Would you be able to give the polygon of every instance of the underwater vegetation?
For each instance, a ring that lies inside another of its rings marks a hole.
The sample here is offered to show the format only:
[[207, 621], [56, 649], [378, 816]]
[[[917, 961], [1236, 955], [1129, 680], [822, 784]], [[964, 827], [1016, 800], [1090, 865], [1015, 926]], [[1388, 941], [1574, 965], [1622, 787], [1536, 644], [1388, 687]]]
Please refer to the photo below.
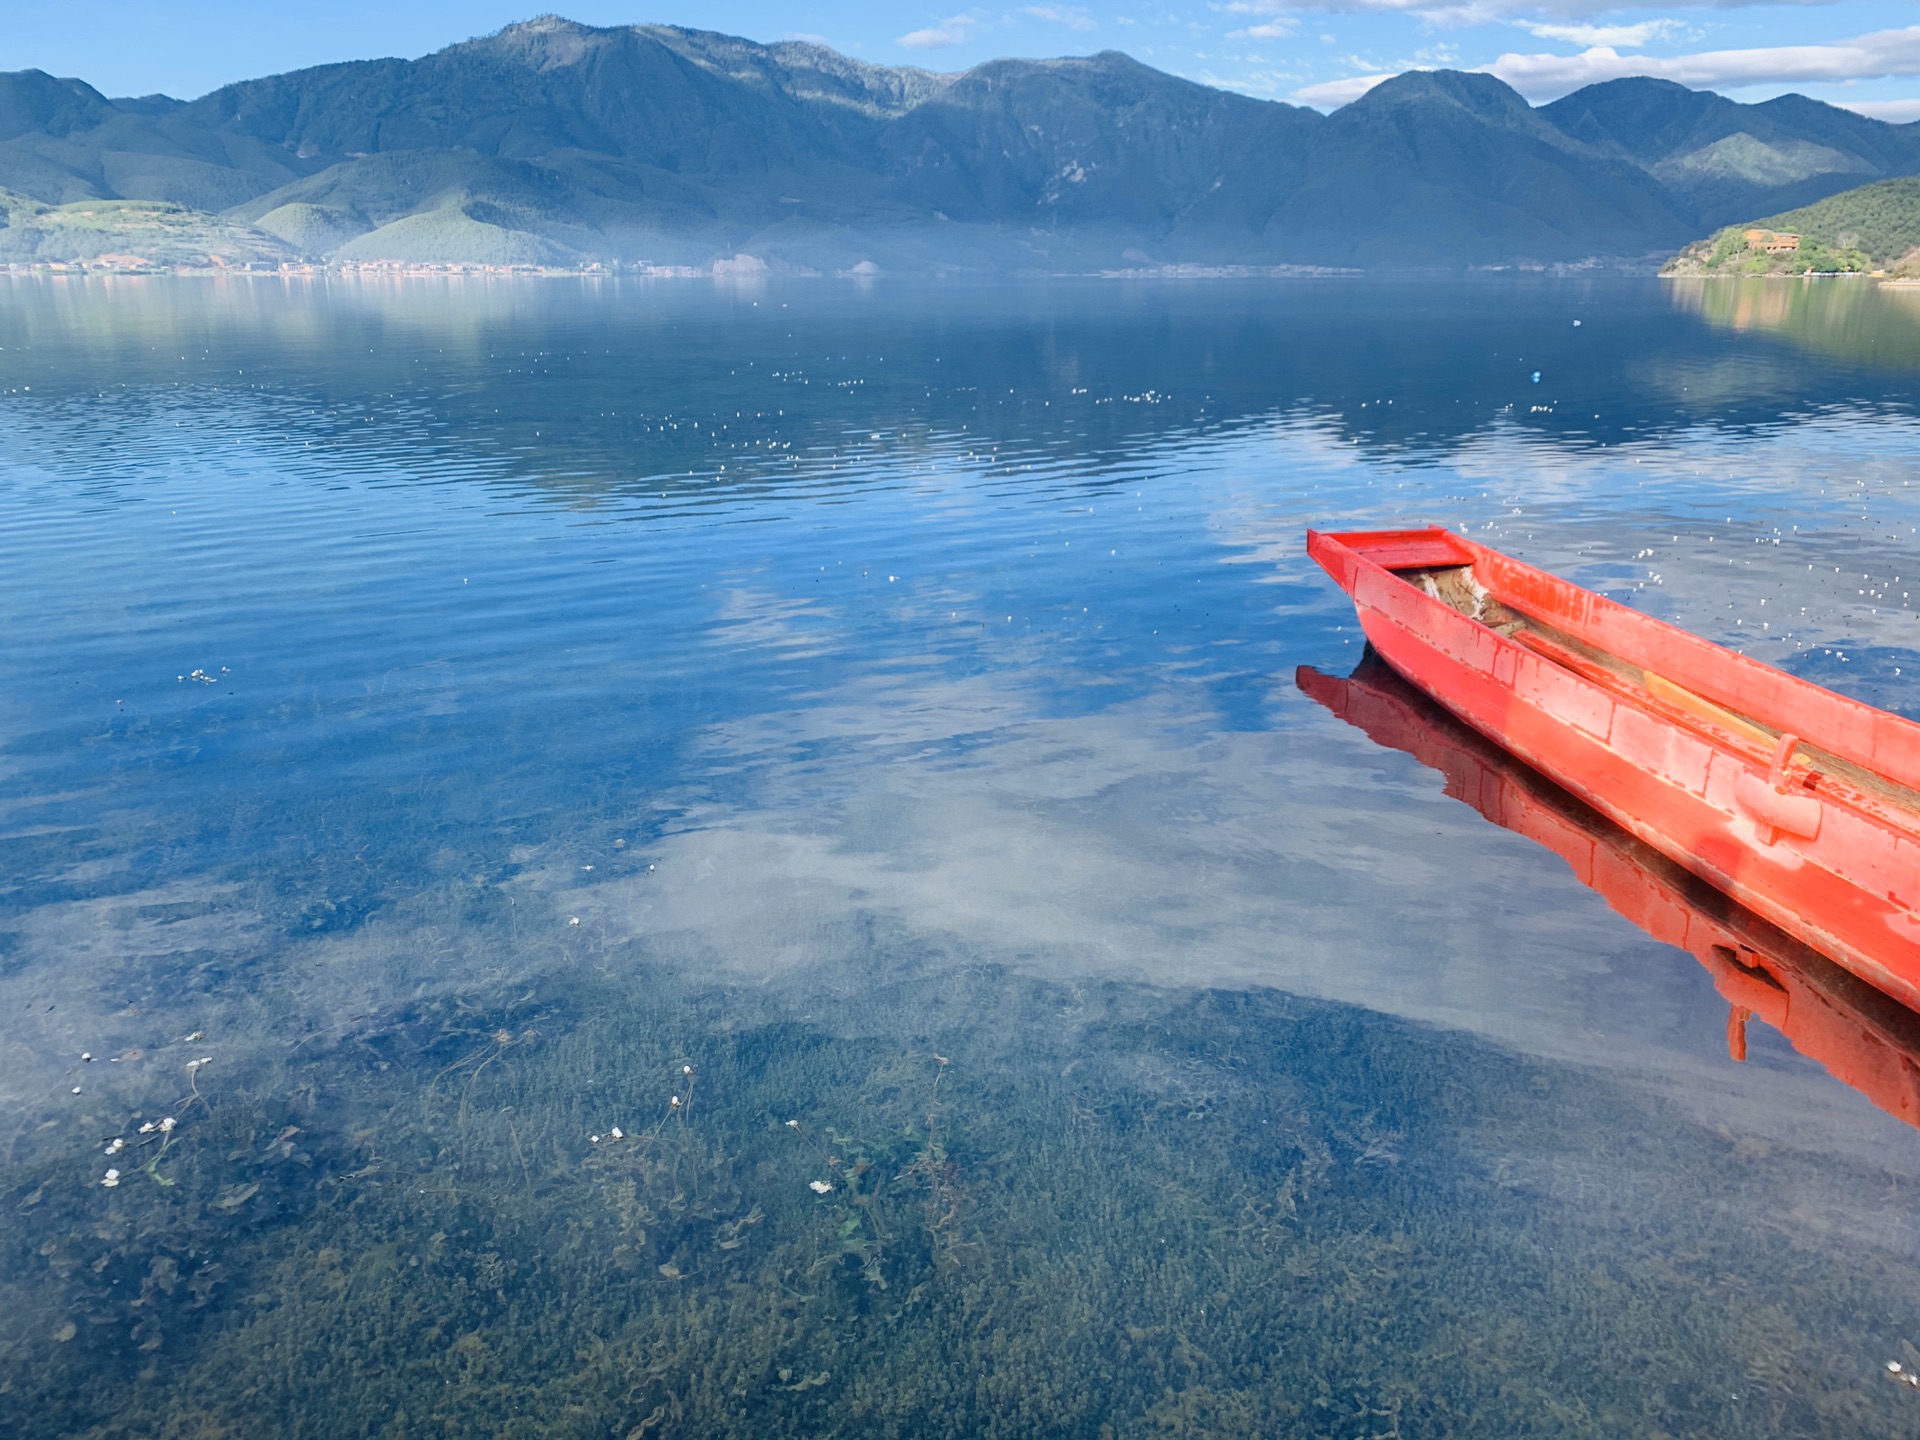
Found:
[[0, 1437], [1045, 1437], [1920, 1436], [1915, 1137], [1764, 1039], [1736, 1072], [1712, 1032], [1727, 1015], [1693, 961], [1655, 948], [1573, 879], [1278, 683], [1295, 663], [1351, 661], [1351, 609], [1305, 568], [1300, 526], [1435, 517], [1731, 640], [1793, 601], [1792, 640], [1747, 641], [1875, 704], [1907, 705], [1915, 430], [1894, 292], [1809, 291], [1864, 347], [1785, 346], [1647, 285], [1545, 280], [1279, 286], [787, 287], [206, 283], [120, 279], [6, 286], [0, 353], [0, 591], [11, 619], [0, 766]]
[[[0, 1243], [0, 1399], [17, 1436], [417, 1435], [1303, 1436], [1920, 1434], [1920, 1404], [1883, 1372], [1920, 1330], [1912, 1256], [1864, 1247], [1851, 1268], [1753, 1215], [1814, 1158], [1701, 1140], [1691, 1122], [1632, 1089], [1408, 1022], [1290, 996], [1039, 982], [987, 965], [886, 980], [878, 963], [854, 1000], [779, 988], [688, 984], [631, 949], [618, 962], [500, 991], [424, 999], [199, 1078], [161, 1146], [135, 1128], [108, 1188], [97, 1165], [43, 1146], [6, 1170]], [[1604, 1157], [1569, 1136], [1611, 1135]]]

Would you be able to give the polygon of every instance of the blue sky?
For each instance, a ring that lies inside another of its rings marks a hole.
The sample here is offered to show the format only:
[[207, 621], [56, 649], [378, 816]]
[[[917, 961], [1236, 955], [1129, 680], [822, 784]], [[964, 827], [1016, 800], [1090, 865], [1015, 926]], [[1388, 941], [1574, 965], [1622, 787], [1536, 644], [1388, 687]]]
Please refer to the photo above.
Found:
[[[1798, 4], [1715, 0], [1650, 8], [1591, 0], [1064, 0], [963, 6], [956, 0], [903, 0], [883, 5], [849, 0], [708, 0], [636, 10], [629, 4], [585, 0], [561, 8], [569, 17], [597, 25], [662, 21], [772, 40], [808, 37], [868, 61], [955, 70], [1001, 55], [1050, 56], [1119, 48], [1163, 70], [1250, 94], [1331, 108], [1360, 94], [1371, 80], [1412, 67], [1487, 68], [1539, 103], [1591, 82], [1624, 74], [1655, 74], [1750, 101], [1794, 90], [1898, 120], [1920, 119], [1920, 0], [1802, 0]], [[11, 0], [0, 36], [0, 69], [34, 68], [81, 77], [110, 94], [199, 95], [230, 81], [330, 61], [386, 55], [415, 56], [528, 17], [540, 2], [490, 0], [330, 0], [318, 5], [261, 6], [257, 0], [202, 0], [189, 4], [99, 0], [84, 7]]]

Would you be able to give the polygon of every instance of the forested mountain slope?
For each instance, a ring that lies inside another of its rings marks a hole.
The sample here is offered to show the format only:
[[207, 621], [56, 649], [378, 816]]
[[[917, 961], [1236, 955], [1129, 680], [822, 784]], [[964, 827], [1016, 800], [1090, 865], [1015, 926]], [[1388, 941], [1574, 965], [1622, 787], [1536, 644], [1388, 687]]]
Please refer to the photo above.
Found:
[[957, 75], [866, 65], [814, 44], [765, 44], [667, 26], [595, 28], [548, 16], [423, 57], [331, 65], [234, 84], [193, 101], [108, 99], [81, 82], [29, 71], [0, 75], [0, 187], [54, 206], [93, 198], [167, 201], [260, 228], [302, 255], [343, 258], [707, 261], [743, 250], [787, 266], [1077, 270], [1161, 263], [1457, 266], [1650, 256], [1741, 215], [1806, 203], [1863, 181], [1920, 171], [1920, 126], [1891, 126], [1795, 96], [1751, 107], [1650, 79], [1610, 82], [1538, 109], [1489, 75], [1415, 71], [1329, 115], [1188, 83], [1113, 52], [1077, 59], [994, 62]]

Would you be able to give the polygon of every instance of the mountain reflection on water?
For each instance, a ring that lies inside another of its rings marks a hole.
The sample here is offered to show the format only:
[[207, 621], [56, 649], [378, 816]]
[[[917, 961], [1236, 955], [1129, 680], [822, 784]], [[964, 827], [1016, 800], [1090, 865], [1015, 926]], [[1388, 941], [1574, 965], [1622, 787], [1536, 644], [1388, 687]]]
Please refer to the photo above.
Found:
[[1676, 306], [1719, 328], [1776, 335], [1798, 347], [1857, 366], [1900, 373], [1920, 369], [1920, 288], [1906, 283], [1883, 285], [1866, 276], [1769, 278], [1721, 281], [1689, 279], [1668, 282]]
[[1709, 973], [1730, 1007], [1727, 1031], [1731, 1059], [1746, 1060], [1748, 1020], [1758, 1017], [1839, 1080], [1906, 1124], [1920, 1127], [1920, 1017], [1732, 900], [1472, 730], [1399, 676], [1369, 648], [1351, 676], [1343, 680], [1302, 666], [1295, 680], [1301, 690], [1382, 745], [1403, 751], [1446, 777], [1447, 792], [1493, 822], [1542, 844], [1566, 862], [1576, 878], [1655, 939], [1690, 953]]
[[[1788, 307], [1809, 326], [1757, 326], [1856, 335], [1871, 313], [1873, 343], [1829, 347], [1862, 367], [1809, 372], [1791, 349], [1753, 343], [1733, 350], [1713, 330], [1750, 306], [1748, 285], [1490, 278], [1482, 281], [1092, 282], [940, 286], [699, 284], [573, 279], [531, 284], [477, 279], [206, 282], [200, 289], [112, 277], [62, 283], [12, 281], [7, 306], [11, 345], [32, 347], [8, 373], [53, 398], [114, 385], [255, 397], [233, 420], [271, 434], [293, 404], [302, 429], [347, 449], [386, 452], [396, 439], [504, 480], [571, 497], [714, 499], [790, 484], [808, 460], [913, 465], [963, 438], [1010, 477], [1055, 463], [1121, 462], [1145, 436], [1225, 437], [1283, 416], [1382, 458], [1428, 456], [1497, 430], [1585, 448], [1664, 438], [1700, 425], [1762, 427], [1806, 408], [1841, 402], [1907, 406], [1911, 388], [1878, 370], [1889, 354], [1920, 353], [1902, 292], [1832, 285]], [[580, 406], [583, 385], [609, 403]], [[1778, 282], [1759, 299], [1794, 293]]]
[[1345, 674], [1360, 653], [1350, 607], [1303, 555], [1304, 525], [1447, 523], [1631, 604], [1880, 704], [1915, 707], [1920, 427], [1899, 377], [1689, 316], [1658, 283], [1496, 278], [1464, 283], [649, 286], [9, 280], [0, 295], [0, 1122], [0, 1412], [19, 1435], [255, 1435], [1920, 1435], [1920, 1406], [1885, 1364], [1920, 1365], [1920, 1142], [1761, 1025], [1730, 1066], [1716, 979], [1625, 921], [1549, 852], [1449, 800], [1431, 771], [1338, 722], [1288, 681], [1300, 664]]

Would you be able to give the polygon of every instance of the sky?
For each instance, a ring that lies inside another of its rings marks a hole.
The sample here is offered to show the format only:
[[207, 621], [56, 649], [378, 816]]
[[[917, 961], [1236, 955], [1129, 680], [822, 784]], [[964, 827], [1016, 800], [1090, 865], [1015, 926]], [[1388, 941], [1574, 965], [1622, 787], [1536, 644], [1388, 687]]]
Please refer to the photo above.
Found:
[[[1044, 57], [1117, 49], [1172, 74], [1257, 96], [1330, 109], [1354, 99], [1379, 78], [1415, 68], [1486, 69], [1541, 104], [1589, 83], [1625, 75], [1654, 75], [1750, 101], [1795, 91], [1891, 120], [1920, 120], [1920, 0], [1699, 0], [1650, 8], [1593, 0], [1102, 0], [958, 6], [958, 0], [785, 0], [650, 0], [646, 10], [615, 0], [575, 0], [560, 12], [587, 24], [612, 25], [651, 21], [722, 31], [762, 41], [808, 38], [869, 62], [956, 71], [1001, 56]], [[5, 0], [0, 36], [0, 70], [35, 68], [85, 80], [109, 95], [167, 94], [190, 99], [232, 81], [339, 60], [423, 54], [536, 14], [535, 0], [384, 0], [328, 0], [324, 5], [262, 6], [255, 0], [96, 0], [85, 6]]]

